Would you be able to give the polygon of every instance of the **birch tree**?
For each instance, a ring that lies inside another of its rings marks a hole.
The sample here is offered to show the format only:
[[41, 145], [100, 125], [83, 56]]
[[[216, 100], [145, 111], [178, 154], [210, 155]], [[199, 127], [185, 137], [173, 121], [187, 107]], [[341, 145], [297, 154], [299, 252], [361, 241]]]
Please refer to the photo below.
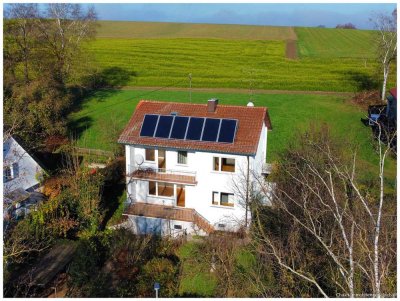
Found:
[[395, 9], [391, 15], [379, 14], [370, 19], [378, 33], [376, 37], [376, 40], [378, 59], [382, 69], [383, 75], [383, 79], [381, 96], [381, 100], [384, 101], [386, 92], [386, 87], [390, 69], [390, 64], [396, 59], [397, 49], [397, 9]]
[[[302, 136], [297, 147], [293, 146], [290, 150], [286, 152], [278, 172], [276, 189], [273, 191], [272, 210], [279, 213], [279, 219], [288, 225], [288, 238], [280, 234], [274, 235], [270, 227], [265, 227], [265, 220], [269, 218], [264, 213], [262, 207], [255, 208], [255, 226], [254, 237], [263, 253], [273, 257], [281, 268], [295, 275], [300, 279], [314, 286], [321, 296], [340, 296], [355, 297], [360, 295], [377, 297], [396, 292], [386, 282], [384, 293], [381, 286], [395, 273], [396, 244], [395, 211], [385, 191], [385, 162], [391, 150], [389, 141], [385, 144], [378, 140], [379, 165], [375, 184], [368, 186], [361, 184], [357, 168], [356, 152], [346, 158], [345, 153], [334, 142], [327, 129], [320, 131], [312, 131]], [[310, 257], [320, 253], [317, 268], [315, 266], [317, 259], [306, 261]], [[298, 241], [293, 248], [293, 240]], [[258, 178], [261, 184], [263, 180]]]

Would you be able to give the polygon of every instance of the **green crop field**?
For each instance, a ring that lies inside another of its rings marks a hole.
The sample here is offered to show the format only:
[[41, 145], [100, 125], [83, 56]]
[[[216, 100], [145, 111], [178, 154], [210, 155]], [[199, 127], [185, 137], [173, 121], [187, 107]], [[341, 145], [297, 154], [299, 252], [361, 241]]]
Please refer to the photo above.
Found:
[[[358, 155], [363, 168], [368, 170], [377, 164], [377, 157], [371, 144], [370, 129], [361, 124], [360, 118], [365, 116], [365, 112], [347, 102], [343, 97], [333, 96], [294, 94], [256, 94], [251, 97], [256, 106], [265, 106], [269, 108], [269, 112], [273, 127], [268, 136], [268, 157], [267, 161], [272, 162], [277, 160], [279, 155], [287, 146], [296, 134], [304, 130], [313, 122], [319, 123], [324, 122], [330, 125], [333, 133], [350, 141], [359, 147]], [[96, 92], [83, 103], [81, 110], [71, 115], [71, 128], [76, 129], [71, 132], [78, 140], [78, 145], [83, 147], [110, 150], [111, 146], [106, 134], [109, 129], [116, 128], [119, 134], [127, 123], [140, 99], [146, 99], [183, 102], [189, 102], [189, 92], [158, 91], [154, 92], [139, 90], [110, 90]], [[221, 104], [246, 105], [249, 99], [247, 94], [211, 93], [198, 93], [192, 93], [192, 102], [197, 103], [205, 103], [207, 99], [218, 97]], [[394, 162], [392, 160], [389, 164], [390, 177], [394, 178], [395, 172]]]
[[298, 50], [300, 57], [331, 58], [349, 58], [368, 59], [373, 58], [376, 54], [376, 43], [374, 43], [374, 37], [377, 32], [370, 30], [336, 29], [328, 28], [314, 28], [296, 27], [295, 29], [298, 39]]
[[257, 40], [277, 40], [296, 39], [296, 35], [291, 27], [263, 26], [241, 25], [200, 24], [184, 23], [148, 22], [135, 22], [113, 21], [99, 21], [98, 34], [98, 38], [211, 38]]
[[[296, 60], [285, 59], [285, 42], [281, 41], [205, 39], [121, 39], [99, 38], [88, 45], [88, 52], [92, 53], [98, 65], [106, 73], [117, 70], [124, 74], [132, 74], [121, 85], [138, 86], [159, 86], [172, 85], [176, 87], [188, 87], [187, 75], [191, 72], [193, 87], [207, 87], [255, 89], [300, 90], [317, 91], [348, 91], [352, 92], [373, 86], [377, 77], [374, 77], [377, 65], [371, 59], [367, 59], [367, 65], [363, 59], [349, 58], [303, 58]], [[394, 70], [389, 81], [389, 86], [394, 85]]]

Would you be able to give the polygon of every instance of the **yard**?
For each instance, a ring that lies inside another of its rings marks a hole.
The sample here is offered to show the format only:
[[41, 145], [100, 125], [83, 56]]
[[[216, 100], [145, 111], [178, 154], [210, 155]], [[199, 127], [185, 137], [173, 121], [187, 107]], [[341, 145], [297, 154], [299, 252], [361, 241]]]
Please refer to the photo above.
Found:
[[[378, 158], [371, 143], [371, 130], [363, 125], [360, 121], [360, 117], [365, 117], [366, 112], [352, 104], [343, 96], [304, 94], [253, 94], [251, 98], [248, 94], [211, 92], [197, 92], [192, 94], [192, 103], [205, 103], [208, 99], [215, 97], [219, 98], [219, 104], [246, 105], [250, 98], [256, 106], [268, 106], [273, 129], [269, 132], [267, 162], [277, 161], [280, 153], [286, 148], [288, 144], [299, 132], [303, 131], [312, 123], [326, 122], [331, 128], [333, 133], [349, 141], [358, 147], [359, 166], [361, 170], [372, 173], [378, 162]], [[154, 92], [143, 90], [104, 90], [95, 93], [81, 104], [80, 110], [70, 116], [71, 135], [77, 138], [78, 146], [98, 149], [111, 150], [115, 141], [134, 111], [137, 104], [141, 99], [183, 102], [189, 102], [189, 93], [181, 91], [158, 91]], [[387, 178], [394, 179], [396, 173], [394, 160], [388, 160]], [[110, 130], [114, 136], [110, 139]]]

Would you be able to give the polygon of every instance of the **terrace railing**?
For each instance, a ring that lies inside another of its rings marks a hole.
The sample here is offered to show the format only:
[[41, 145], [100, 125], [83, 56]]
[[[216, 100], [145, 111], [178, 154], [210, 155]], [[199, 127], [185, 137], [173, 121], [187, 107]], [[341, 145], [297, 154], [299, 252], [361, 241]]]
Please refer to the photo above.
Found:
[[140, 167], [128, 165], [127, 175], [133, 178], [154, 180], [176, 182], [180, 182], [188, 184], [196, 184], [196, 171], [189, 171], [168, 169], [147, 167]]

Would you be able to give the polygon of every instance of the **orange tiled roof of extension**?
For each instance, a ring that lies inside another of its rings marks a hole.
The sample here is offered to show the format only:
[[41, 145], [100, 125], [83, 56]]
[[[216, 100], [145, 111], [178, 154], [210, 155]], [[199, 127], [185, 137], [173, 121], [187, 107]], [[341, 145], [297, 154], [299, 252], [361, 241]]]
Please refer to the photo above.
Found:
[[[134, 113], [118, 140], [119, 143], [124, 144], [191, 150], [248, 155], [255, 155], [257, 150], [263, 122], [271, 130], [271, 124], [267, 108], [263, 107], [238, 106], [224, 105], [218, 104], [214, 112], [209, 112], [206, 104], [194, 104], [142, 100], [138, 104]], [[238, 125], [235, 138], [233, 143], [226, 143], [184, 140], [156, 138], [154, 137], [140, 137], [140, 131], [145, 114], [152, 114], [169, 115], [173, 112], [176, 112], [178, 116], [184, 116], [237, 119]]]

